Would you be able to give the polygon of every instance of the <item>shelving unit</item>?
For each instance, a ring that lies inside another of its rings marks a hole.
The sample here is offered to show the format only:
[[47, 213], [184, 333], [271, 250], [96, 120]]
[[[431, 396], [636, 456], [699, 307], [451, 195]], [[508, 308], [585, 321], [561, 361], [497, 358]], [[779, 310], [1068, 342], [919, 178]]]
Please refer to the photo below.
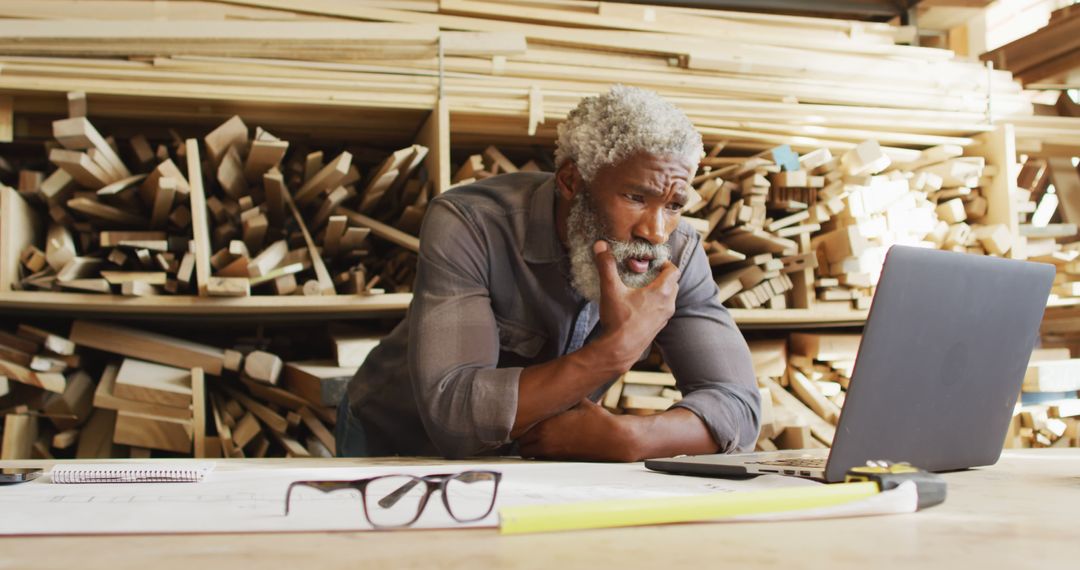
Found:
[[[450, 186], [451, 156], [459, 147], [475, 150], [488, 144], [553, 149], [556, 122], [551, 120], [535, 124], [535, 133], [529, 136], [530, 121], [516, 116], [450, 111], [448, 104], [436, 102], [432, 109], [378, 108], [342, 105], [272, 104], [260, 101], [222, 103], [214, 100], [138, 98], [139, 105], [132, 105], [132, 99], [120, 96], [94, 95], [91, 112], [103, 131], [124, 136], [137, 132], [139, 122], [178, 124], [182, 127], [207, 130], [235, 113], [286, 137], [295, 133], [342, 140], [357, 132], [360, 140], [377, 140], [386, 145], [423, 144], [431, 149], [424, 163], [440, 192]], [[128, 297], [109, 295], [11, 290], [21, 249], [32, 240], [40, 240], [42, 229], [35, 221], [35, 214], [15, 191], [7, 188], [0, 197], [0, 311], [24, 314], [75, 315], [126, 318], [150, 316], [195, 319], [259, 318], [318, 319], [330, 316], [343, 320], [403, 316], [412, 298], [408, 293], [367, 296], [207, 298], [186, 296]], [[1012, 126], [1007, 123], [988, 133], [976, 135], [970, 153], [984, 156], [995, 168], [993, 184], [986, 195], [989, 203], [987, 221], [1008, 224], [1016, 236], [1016, 206], [1009, 197], [1016, 180], [1015, 139]], [[809, 309], [732, 309], [732, 315], [741, 327], [774, 329], [847, 326], [861, 326], [868, 312]], [[3, 90], [12, 96], [23, 134], [44, 136], [45, 125], [66, 111], [64, 98], [53, 92]]]
[[[425, 26], [433, 32], [422, 56], [388, 55], [350, 59], [332, 51], [309, 59], [259, 59], [260, 53], [222, 52], [211, 56], [169, 52], [133, 59], [34, 57], [1, 55], [0, 111], [10, 102], [15, 151], [41, 150], [24, 143], [52, 140], [52, 121], [67, 116], [66, 93], [79, 90], [87, 92], [90, 120], [102, 133], [123, 140], [141, 132], [168, 141], [167, 127], [176, 129], [178, 139], [200, 138], [234, 114], [284, 140], [318, 148], [354, 143], [384, 150], [419, 144], [430, 149], [423, 164], [436, 192], [447, 191], [460, 160], [493, 144], [513, 158], [552, 156], [557, 125], [580, 99], [620, 82], [655, 89], [686, 112], [701, 132], [708, 148], [719, 143], [725, 148], [711, 167], [720, 168], [785, 143], [800, 154], [828, 148], [836, 158], [863, 141], [878, 140], [895, 162], [907, 162], [929, 145], [964, 146], [964, 156], [982, 156], [989, 165], [979, 186], [987, 202], [987, 215], [973, 223], [1002, 224], [1017, 238], [1016, 153], [1046, 140], [1062, 146], [1077, 142], [1076, 118], [1036, 117], [1007, 72], [989, 69], [941, 50], [903, 45], [895, 26], [812, 19], [664, 9], [653, 13], [630, 5], [533, 0], [503, 3], [454, 0], [400, 3], [330, 0], [304, 4], [272, 0], [200, 4], [227, 19], [374, 21]], [[0, 191], [0, 314], [55, 324], [58, 333], [70, 318], [138, 322], [144, 330], [189, 329], [182, 335], [195, 340], [211, 322], [238, 334], [213, 338], [223, 348], [250, 349], [249, 331], [262, 342], [275, 321], [324, 329], [328, 321], [351, 321], [383, 330], [404, 316], [413, 297], [408, 293], [367, 295], [212, 297], [189, 295], [143, 297], [15, 290], [23, 246], [41, 238], [47, 224], [17, 191]], [[814, 299], [785, 303], [770, 296], [769, 305], [806, 308], [729, 310], [749, 339], [775, 339], [792, 330], [841, 329], [854, 333], [865, 324], [869, 311], [854, 309], [824, 283], [815, 296], [812, 271], [801, 274], [800, 290]], [[1064, 303], [1047, 311], [1048, 332], [1071, 326], [1077, 308]], [[186, 28], [178, 12], [196, 8], [177, 1], [152, 14]], [[51, 12], [41, 18], [88, 17]], [[145, 19], [149, 2], [134, 3]], [[730, 306], [755, 306], [733, 298]], [[842, 174], [834, 166], [821, 173]], [[717, 262], [717, 275], [729, 270]]]

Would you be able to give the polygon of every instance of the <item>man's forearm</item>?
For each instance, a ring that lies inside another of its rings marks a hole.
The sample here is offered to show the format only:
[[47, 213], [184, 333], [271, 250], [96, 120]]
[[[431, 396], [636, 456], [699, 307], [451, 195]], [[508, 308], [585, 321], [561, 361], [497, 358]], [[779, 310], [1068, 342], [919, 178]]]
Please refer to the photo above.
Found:
[[693, 412], [684, 408], [672, 408], [662, 413], [649, 416], [618, 416], [619, 420], [626, 423], [632, 444], [625, 461], [640, 461], [645, 459], [681, 455], [696, 455], [717, 453], [720, 447], [713, 439], [704, 422]]
[[624, 373], [632, 362], [623, 352], [613, 337], [602, 336], [575, 352], [545, 363], [525, 368], [520, 375], [517, 411], [511, 435], [515, 439], [534, 424], [571, 407], [608, 381]]

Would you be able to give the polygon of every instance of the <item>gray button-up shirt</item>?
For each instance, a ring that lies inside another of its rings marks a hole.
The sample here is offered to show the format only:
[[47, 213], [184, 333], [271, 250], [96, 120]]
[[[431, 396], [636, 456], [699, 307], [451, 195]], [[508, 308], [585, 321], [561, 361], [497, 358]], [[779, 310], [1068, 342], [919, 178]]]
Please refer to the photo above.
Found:
[[[568, 256], [558, 237], [555, 218], [555, 179], [550, 173], [517, 173], [498, 176], [450, 191], [430, 201], [421, 232], [419, 260], [413, 299], [406, 318], [370, 354], [348, 386], [350, 412], [360, 420], [366, 433], [368, 451], [375, 455], [440, 455], [450, 457], [512, 452], [509, 436], [516, 415], [519, 377], [524, 367], [549, 361], [574, 351], [600, 333], [598, 305], [585, 301], [570, 285]], [[685, 397], [675, 406], [688, 409], [701, 418], [722, 451], [749, 450], [754, 446], [759, 430], [760, 400], [747, 344], [726, 309], [717, 301], [717, 289], [698, 234], [684, 221], [670, 237], [672, 260], [681, 271], [675, 313], [655, 340]], [[603, 394], [603, 388], [592, 395], [594, 401]]]

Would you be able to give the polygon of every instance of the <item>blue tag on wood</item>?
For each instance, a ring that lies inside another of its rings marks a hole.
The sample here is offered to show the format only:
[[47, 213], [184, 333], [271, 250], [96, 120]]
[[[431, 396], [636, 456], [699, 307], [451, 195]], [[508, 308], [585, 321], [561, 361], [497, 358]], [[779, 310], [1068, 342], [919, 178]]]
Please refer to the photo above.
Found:
[[800, 166], [797, 153], [794, 152], [789, 145], [785, 144], [771, 150], [774, 162], [778, 165], [785, 171], [796, 171], [800, 170]]

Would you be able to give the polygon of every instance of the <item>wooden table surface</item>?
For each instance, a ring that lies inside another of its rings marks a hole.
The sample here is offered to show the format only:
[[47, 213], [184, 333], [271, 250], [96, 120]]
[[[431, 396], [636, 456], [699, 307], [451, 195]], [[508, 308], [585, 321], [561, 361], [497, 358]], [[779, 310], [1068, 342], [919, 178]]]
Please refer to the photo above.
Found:
[[[785, 567], [856, 568], [866, 570], [874, 567], [945, 568], [994, 568], [1075, 567], [1080, 561], [1080, 450], [1074, 449], [1007, 450], [996, 466], [945, 475], [949, 485], [946, 503], [911, 515], [798, 522], [675, 525], [500, 537], [494, 528], [432, 531], [259, 534], [17, 537], [0, 539], [0, 569], [91, 568], [154, 570], [176, 568], [199, 570], [212, 567], [245, 568], [475, 568], [669, 568], [690, 569], [718, 567], [742, 569]], [[335, 460], [313, 460], [305, 465], [417, 464], [416, 460]], [[285, 464], [296, 467], [296, 460], [227, 460], [261, 464], [267, 468]]]

